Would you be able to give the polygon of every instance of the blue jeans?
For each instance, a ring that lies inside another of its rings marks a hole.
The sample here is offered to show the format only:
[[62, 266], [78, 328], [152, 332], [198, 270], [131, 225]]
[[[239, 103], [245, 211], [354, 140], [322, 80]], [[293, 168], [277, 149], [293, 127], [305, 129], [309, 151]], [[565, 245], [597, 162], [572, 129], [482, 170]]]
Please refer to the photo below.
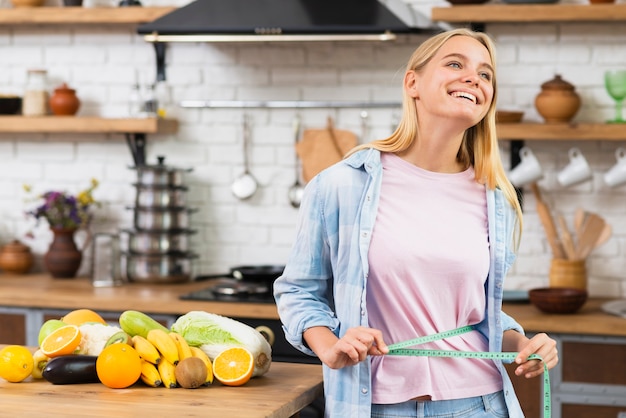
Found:
[[371, 418], [423, 418], [427, 417], [448, 418], [508, 418], [508, 412], [502, 391], [486, 395], [461, 399], [437, 401], [409, 401], [397, 404], [373, 404]]

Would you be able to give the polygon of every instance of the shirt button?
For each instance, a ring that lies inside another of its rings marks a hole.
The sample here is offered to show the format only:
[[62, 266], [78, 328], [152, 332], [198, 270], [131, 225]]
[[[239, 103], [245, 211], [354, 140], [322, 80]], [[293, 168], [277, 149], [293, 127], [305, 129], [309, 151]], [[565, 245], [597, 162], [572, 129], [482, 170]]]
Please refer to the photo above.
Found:
[[364, 387], [361, 389], [362, 394], [367, 394], [368, 392], [368, 388]]
[[362, 235], [362, 237], [367, 237], [367, 232], [363, 232]]

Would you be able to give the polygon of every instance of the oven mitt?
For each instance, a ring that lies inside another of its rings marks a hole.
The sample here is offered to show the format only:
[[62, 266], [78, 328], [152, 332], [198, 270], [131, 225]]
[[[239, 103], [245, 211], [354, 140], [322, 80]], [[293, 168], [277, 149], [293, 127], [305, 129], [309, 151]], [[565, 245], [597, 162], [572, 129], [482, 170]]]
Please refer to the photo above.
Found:
[[308, 129], [304, 130], [302, 137], [296, 146], [296, 151], [301, 161], [302, 171], [302, 177], [305, 182], [309, 181], [317, 174], [324, 169], [340, 161], [347, 152], [357, 145], [357, 136], [350, 131], [334, 129], [332, 118], [329, 118], [327, 127], [322, 129]]

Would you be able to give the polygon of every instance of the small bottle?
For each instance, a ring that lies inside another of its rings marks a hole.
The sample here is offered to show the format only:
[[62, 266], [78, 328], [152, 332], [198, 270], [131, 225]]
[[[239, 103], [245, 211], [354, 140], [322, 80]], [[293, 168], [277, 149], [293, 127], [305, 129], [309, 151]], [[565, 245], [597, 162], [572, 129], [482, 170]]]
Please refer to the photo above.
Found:
[[48, 107], [49, 95], [47, 89], [47, 70], [33, 69], [27, 71], [27, 80], [22, 101], [22, 114], [25, 116], [43, 116], [48, 114]]
[[144, 98], [144, 112], [146, 117], [156, 117], [157, 115], [158, 104], [156, 96], [155, 88], [155, 84], [151, 84], [146, 86], [146, 94]]
[[139, 83], [136, 83], [131, 86], [129, 97], [129, 107], [128, 114], [129, 112], [129, 117], [134, 118], [138, 118], [142, 116], [143, 106], [143, 102]]

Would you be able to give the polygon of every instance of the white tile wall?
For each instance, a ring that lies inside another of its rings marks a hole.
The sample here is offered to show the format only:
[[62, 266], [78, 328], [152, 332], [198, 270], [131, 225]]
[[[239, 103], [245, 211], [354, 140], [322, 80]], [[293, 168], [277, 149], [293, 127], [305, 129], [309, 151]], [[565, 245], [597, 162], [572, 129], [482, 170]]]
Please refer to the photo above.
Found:
[[[230, 183], [242, 173], [241, 128], [243, 109], [181, 109], [176, 103], [191, 99], [254, 100], [333, 100], [400, 101], [400, 82], [406, 59], [423, 37], [415, 35], [384, 44], [321, 43], [244, 45], [172, 44], [167, 49], [167, 78], [171, 96], [167, 106], [168, 114], [181, 122], [177, 135], [149, 136], [148, 159], [154, 164], [157, 155], [166, 155], [168, 164], [194, 168], [185, 178], [190, 187], [190, 205], [199, 209], [193, 216], [193, 248], [200, 256], [195, 273], [219, 272], [239, 263], [285, 263], [292, 242], [297, 211], [288, 204], [287, 190], [294, 180], [294, 155], [291, 123], [295, 110], [247, 110], [253, 120], [251, 170], [261, 185], [256, 195], [248, 201], [237, 201], [230, 192]], [[76, 191], [86, 186], [91, 176], [102, 182], [95, 195], [103, 204], [97, 211], [94, 230], [110, 230], [131, 225], [130, 212], [125, 208], [134, 202], [132, 159], [122, 135], [0, 134], [0, 244], [18, 238], [30, 245], [38, 256], [44, 253], [51, 237], [45, 227], [36, 228], [33, 240], [24, 236], [34, 225], [23, 213], [33, 204], [25, 201], [22, 184], [27, 182], [40, 191], [54, 188]], [[155, 79], [154, 50], [128, 27], [16, 27], [0, 28], [0, 94], [21, 92], [28, 68], [41, 67], [48, 69], [51, 89], [64, 81], [77, 90], [82, 103], [79, 115], [125, 116], [130, 85], [137, 72], [145, 84]], [[525, 120], [541, 121], [532, 104], [541, 84], [558, 73], [576, 86], [584, 104], [575, 121], [602, 121], [613, 116], [612, 102], [603, 89], [602, 72], [607, 67], [626, 67], [626, 24], [614, 23], [536, 24], [496, 24], [486, 27], [498, 43], [500, 108], [525, 110]], [[626, 186], [610, 190], [602, 183], [602, 174], [614, 163], [614, 148], [625, 144], [610, 142], [529, 141], [547, 174], [540, 184], [549, 203], [572, 223], [574, 210], [579, 207], [602, 214], [613, 225], [613, 239], [593, 253], [588, 262], [591, 293], [599, 296], [626, 297]], [[551, 256], [534, 208], [534, 198], [527, 193], [524, 232], [519, 256], [506, 284], [510, 288], [527, 288], [545, 285]], [[556, 183], [556, 172], [566, 164], [566, 152], [572, 144], [581, 148], [594, 169], [594, 180], [565, 190]], [[334, 117], [339, 128], [353, 130], [362, 137], [361, 109], [300, 111], [305, 129], [323, 126], [328, 115]], [[366, 141], [388, 134], [397, 112], [388, 108], [368, 110]], [[434, 2], [404, 0], [426, 15]], [[503, 157], [508, 168], [509, 142], [502, 142]], [[88, 273], [91, 261], [88, 251], [81, 272]]]

